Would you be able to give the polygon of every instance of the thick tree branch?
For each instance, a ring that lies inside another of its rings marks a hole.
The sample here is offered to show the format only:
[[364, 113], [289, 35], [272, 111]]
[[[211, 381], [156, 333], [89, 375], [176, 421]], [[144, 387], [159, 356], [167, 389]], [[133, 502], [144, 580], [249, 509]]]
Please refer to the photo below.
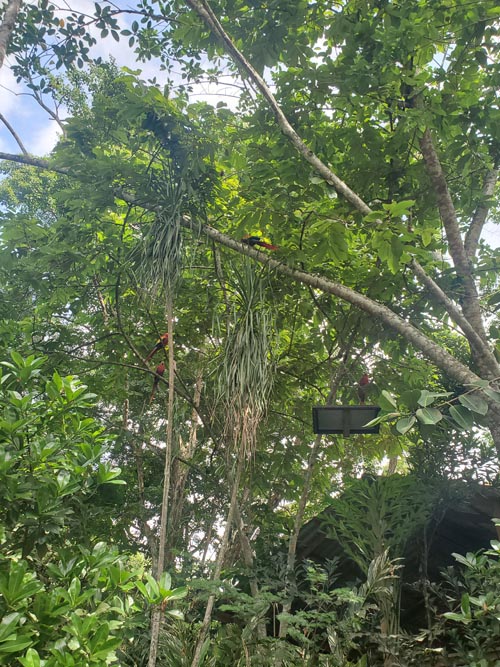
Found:
[[226, 32], [205, 0], [186, 0], [187, 4], [197, 13], [207, 26], [223, 43], [239, 67], [250, 79], [262, 94], [269, 104], [275, 115], [278, 125], [283, 133], [297, 150], [314, 168], [320, 176], [336, 190], [338, 194], [343, 196], [359, 211], [366, 216], [372, 210], [358, 195], [315, 155], [293, 128], [264, 80], [239, 50]]
[[28, 152], [17, 133], [16, 133], [14, 129], [7, 120], [4, 115], [0, 113], [0, 121], [6, 126], [8, 130], [11, 134], [20, 148], [23, 154], [26, 156], [28, 155]]
[[478, 206], [475, 212], [465, 238], [465, 251], [469, 260], [472, 260], [475, 256], [482, 231], [490, 206], [489, 199], [493, 196], [499, 171], [497, 166], [489, 171], [486, 175], [483, 187], [481, 202]]
[[9, 41], [15, 26], [16, 19], [22, 4], [22, 0], [10, 0], [7, 5], [2, 23], [0, 25], [0, 68], [2, 67], [7, 51]]
[[420, 264], [414, 258], [410, 265], [418, 279], [422, 282], [434, 298], [443, 305], [451, 319], [455, 324], [459, 326], [473, 348], [488, 359], [496, 375], [500, 375], [500, 368], [493, 353], [489, 347], [473, 328], [469, 322], [463, 315], [459, 309], [434, 280], [428, 275]]
[[58, 168], [54, 166], [47, 160], [41, 158], [37, 158], [27, 155], [19, 155], [0, 152], [0, 160], [4, 160], [14, 162], [28, 166], [33, 166], [41, 169], [48, 170], [65, 175], [70, 175], [69, 170], [62, 168]]
[[472, 274], [471, 265], [463, 243], [455, 210], [444, 174], [432, 140], [430, 130], [426, 129], [420, 141], [420, 146], [430, 180], [434, 189], [441, 218], [445, 229], [449, 252], [458, 275], [462, 281], [464, 293], [462, 300], [462, 305], [465, 316], [477, 333], [485, 341], [487, 340], [482, 319], [478, 295]]
[[[429, 338], [410, 323], [392, 311], [386, 306], [348, 287], [317, 275], [293, 268], [274, 259], [262, 251], [254, 249], [232, 238], [205, 224], [200, 230], [216, 242], [240, 253], [248, 256], [295, 281], [333, 295], [349, 303], [384, 322], [388, 326], [400, 334], [438, 367], [457, 381], [464, 384], [478, 381], [479, 377], [440, 346]], [[182, 223], [184, 227], [199, 231], [199, 227], [185, 216]]]
[[[440, 346], [408, 322], [385, 306], [350, 288], [317, 275], [293, 268], [271, 257], [262, 251], [257, 250], [230, 237], [207, 225], [200, 226], [185, 216], [181, 222], [184, 227], [204, 233], [212, 240], [241, 254], [249, 257], [300, 283], [336, 296], [384, 322], [388, 326], [400, 334], [439, 368], [459, 382], [465, 384], [477, 381], [479, 377]], [[17, 162], [70, 175], [68, 170], [53, 169], [48, 161], [39, 159], [0, 153], [0, 159], [13, 160]], [[148, 208], [144, 202], [140, 202], [133, 196], [118, 189], [114, 196], [130, 204]]]

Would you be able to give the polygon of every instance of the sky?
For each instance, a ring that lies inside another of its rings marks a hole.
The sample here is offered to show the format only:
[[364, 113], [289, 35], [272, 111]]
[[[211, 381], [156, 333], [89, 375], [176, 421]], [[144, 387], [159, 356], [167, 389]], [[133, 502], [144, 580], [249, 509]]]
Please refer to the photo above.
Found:
[[[4, 115], [20, 137], [29, 153], [40, 157], [48, 154], [56, 144], [60, 131], [58, 126], [29, 94], [28, 90], [16, 82], [8, 65], [13, 62], [13, 57], [7, 58], [0, 72], [0, 113]], [[98, 42], [92, 49], [92, 55], [106, 61], [111, 58], [115, 59], [117, 66], [141, 71], [141, 78], [148, 79], [156, 77], [160, 87], [166, 83], [167, 75], [160, 70], [159, 61], [154, 59], [144, 63], [136, 63], [134, 50], [128, 46], [128, 38], [122, 37], [119, 43], [110, 36], [102, 40], [99, 29], [92, 31]], [[206, 83], [194, 87], [193, 101], [203, 100], [214, 105], [223, 98], [229, 108], [234, 108], [238, 102], [234, 97], [234, 89], [229, 86], [234, 79], [228, 76], [226, 84], [222, 83], [218, 85]], [[6, 127], [0, 122], [0, 152], [19, 153], [19, 147]], [[94, 12], [94, 0], [70, 0], [70, 4], [81, 12], [90, 14]], [[126, 17], [120, 20], [124, 28], [127, 22]], [[61, 11], [62, 19], [68, 10]], [[128, 22], [132, 23], [133, 17], [129, 17]]]
[[[48, 155], [56, 143], [60, 134], [60, 130], [56, 122], [42, 109], [21, 84], [17, 84], [9, 68], [9, 57], [0, 71], [0, 113], [4, 115], [17, 132], [29, 153], [38, 156]], [[158, 61], [154, 60], [144, 63], [136, 63], [134, 51], [128, 45], [127, 38], [123, 38], [117, 43], [111, 36], [102, 40], [97, 30], [97, 43], [93, 50], [93, 55], [100, 56], [105, 60], [113, 57], [119, 67], [127, 67], [134, 70], [141, 69], [141, 78], [146, 79], [156, 77], [161, 88], [166, 81], [166, 73], [161, 72]], [[192, 96], [192, 100], [203, 100], [214, 105], [222, 99], [232, 109], [238, 104], [234, 96], [235, 90], [231, 85], [235, 81], [228, 76], [226, 84], [201, 84], [195, 87]], [[0, 123], [0, 152], [19, 153], [19, 147], [14, 139], [3, 123]], [[500, 247], [500, 226], [490, 222], [486, 224], [483, 233], [484, 240], [493, 247]], [[72, 6], [77, 6], [79, 11], [93, 13], [94, 3], [90, 0], [75, 0]], [[62, 12], [60, 16], [64, 16], [66, 12]]]

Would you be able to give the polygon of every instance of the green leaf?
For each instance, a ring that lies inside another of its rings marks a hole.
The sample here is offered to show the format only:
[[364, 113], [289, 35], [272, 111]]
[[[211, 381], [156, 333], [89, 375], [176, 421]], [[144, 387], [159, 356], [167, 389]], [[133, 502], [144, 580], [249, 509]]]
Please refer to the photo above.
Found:
[[158, 582], [160, 589], [167, 591], [171, 589], [171, 577], [169, 573], [167, 572], [163, 572], [160, 577]]
[[403, 200], [405, 201], [396, 202], [389, 204], [384, 204], [383, 206], [388, 212], [391, 217], [400, 217], [408, 213], [409, 209], [415, 205], [415, 200]]
[[409, 431], [415, 423], [416, 419], [415, 415], [409, 415], [411, 416], [404, 417], [398, 420], [396, 424], [396, 430], [403, 435]]
[[449, 411], [452, 418], [459, 426], [466, 430], [472, 429], [473, 425], [473, 418], [469, 410], [462, 406], [451, 406]]
[[365, 424], [364, 424], [363, 428], [370, 428], [378, 424], [386, 422], [400, 416], [400, 412], [383, 412], [379, 416]]
[[485, 388], [483, 388], [482, 392], [487, 395], [490, 399], [498, 403], [500, 403], [500, 392], [489, 387]]
[[442, 420], [443, 416], [440, 410], [436, 408], [430, 408], [427, 407], [416, 410], [416, 418], [424, 424], [435, 424]]
[[168, 593], [170, 594], [167, 596], [169, 600], [176, 600], [180, 599], [185, 598], [188, 592], [188, 588], [186, 587], [179, 587]]
[[26, 365], [23, 358], [19, 353], [12, 349], [11, 353], [11, 357], [18, 368], [22, 368]]
[[457, 621], [466, 624], [468, 624], [472, 619], [467, 618], [460, 614], [459, 614], [452, 612], [446, 612], [442, 615], [447, 619]]
[[426, 389], [422, 390], [419, 398], [417, 402], [423, 407], [426, 407], [430, 405], [438, 398], [444, 398], [452, 395], [452, 392], [446, 392], [442, 393], [430, 392]]
[[382, 390], [379, 397], [378, 402], [380, 406], [383, 410], [391, 411], [395, 409], [397, 410], [397, 403], [394, 397], [386, 390]]
[[463, 593], [461, 599], [461, 609], [465, 616], [470, 617], [471, 615], [469, 596], [467, 593]]
[[24, 658], [18, 657], [17, 660], [25, 667], [41, 667], [41, 662], [40, 657], [38, 653], [35, 649], [30, 648], [26, 653], [26, 655]]
[[484, 415], [488, 412], [488, 405], [486, 401], [479, 396], [475, 394], [466, 394], [458, 397], [459, 402], [465, 407], [470, 410], [479, 414]]
[[418, 400], [420, 397], [422, 392], [419, 390], [407, 390], [402, 392], [400, 396], [401, 401], [411, 410], [415, 410], [418, 406]]

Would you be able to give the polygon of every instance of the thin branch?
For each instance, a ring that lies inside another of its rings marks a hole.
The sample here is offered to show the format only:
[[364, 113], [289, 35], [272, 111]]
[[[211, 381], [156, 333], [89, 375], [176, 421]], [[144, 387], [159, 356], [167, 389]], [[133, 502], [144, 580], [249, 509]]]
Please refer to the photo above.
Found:
[[4, 123], [4, 124], [12, 135], [24, 155], [27, 156], [28, 152], [17, 133], [7, 120], [4, 115], [0, 113], [0, 121]]
[[10, 0], [5, 11], [4, 18], [0, 26], [0, 69], [3, 65], [6, 54], [9, 42], [12, 33], [15, 27], [15, 23], [22, 4], [22, 0]]
[[479, 241], [491, 204], [489, 200], [493, 196], [499, 173], [498, 166], [489, 171], [486, 175], [483, 186], [481, 201], [474, 214], [469, 228], [466, 234], [465, 241], [465, 251], [467, 256], [471, 261], [475, 256]]
[[275, 115], [276, 120], [281, 130], [300, 154], [310, 163], [321, 177], [336, 190], [338, 194], [344, 196], [357, 210], [366, 215], [371, 211], [370, 207], [344, 182], [327, 166], [315, 154], [307, 145], [291, 125], [265, 81], [239, 50], [225, 31], [215, 15], [205, 0], [186, 0], [186, 2], [200, 17], [214, 34], [221, 40], [240, 68], [250, 79], [268, 102]]
[[42, 99], [41, 95], [34, 93], [32, 96], [42, 109], [44, 109], [48, 114], [59, 126], [64, 137], [66, 137], [66, 131], [64, 126], [56, 111], [50, 108]]
[[109, 320], [109, 316], [104, 298], [102, 294], [100, 283], [98, 278], [96, 274], [94, 274], [93, 279], [93, 283], [96, 290], [97, 295], [100, 306], [103, 316], [103, 321], [106, 326]]

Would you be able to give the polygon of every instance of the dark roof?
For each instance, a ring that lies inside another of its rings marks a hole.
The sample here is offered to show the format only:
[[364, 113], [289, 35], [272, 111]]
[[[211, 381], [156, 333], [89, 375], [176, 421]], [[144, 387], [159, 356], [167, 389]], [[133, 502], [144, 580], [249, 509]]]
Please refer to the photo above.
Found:
[[[476, 485], [457, 502], [456, 497], [449, 504], [433, 514], [427, 526], [428, 556], [428, 575], [431, 579], [439, 576], [439, 572], [445, 567], [454, 563], [453, 553], [465, 554], [489, 547], [492, 539], [500, 539], [492, 519], [500, 517], [500, 490], [489, 486]], [[298, 538], [297, 555], [299, 560], [310, 559], [319, 562], [339, 556], [343, 561], [341, 565], [342, 579], [347, 579], [359, 570], [350, 562], [340, 543], [331, 537], [327, 537], [322, 527], [324, 519], [335, 514], [335, 503], [302, 527]], [[418, 560], [415, 556], [415, 543], [409, 542], [405, 555], [405, 570], [412, 569], [413, 564], [418, 569]], [[409, 572], [405, 578], [409, 580]]]

